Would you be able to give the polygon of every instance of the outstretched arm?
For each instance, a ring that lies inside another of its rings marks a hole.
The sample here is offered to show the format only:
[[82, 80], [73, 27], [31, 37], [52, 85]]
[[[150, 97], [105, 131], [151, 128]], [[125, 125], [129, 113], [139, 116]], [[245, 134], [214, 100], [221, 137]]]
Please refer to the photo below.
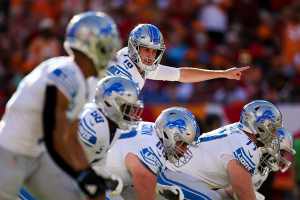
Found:
[[154, 174], [148, 169], [147, 169], [137, 156], [131, 153], [128, 153], [125, 158], [125, 163], [128, 170], [131, 174], [132, 176], [134, 189], [139, 200], [152, 200], [156, 199], [156, 192], [155, 192], [157, 180], [157, 176]]
[[[227, 169], [232, 186], [232, 187], [236, 194], [238, 198], [238, 199], [249, 200], [255, 200], [256, 196], [252, 185], [252, 177], [250, 172], [241, 164], [236, 160], [235, 159], [230, 161], [229, 161], [227, 165]], [[232, 192], [233, 191], [227, 191], [230, 196]]]
[[219, 78], [226, 78], [231, 79], [240, 80], [242, 75], [242, 71], [244, 71], [250, 68], [249, 66], [245, 67], [239, 68], [234, 68], [236, 67], [226, 70], [208, 70], [192, 68], [180, 68], [180, 77], [178, 81], [181, 82], [198, 82], [212, 79]]

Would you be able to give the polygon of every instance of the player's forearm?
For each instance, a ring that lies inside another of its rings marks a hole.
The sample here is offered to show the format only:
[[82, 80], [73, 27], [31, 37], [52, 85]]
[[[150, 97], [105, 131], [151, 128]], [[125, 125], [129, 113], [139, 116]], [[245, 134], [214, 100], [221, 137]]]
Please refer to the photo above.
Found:
[[178, 81], [181, 82], [198, 82], [212, 79], [219, 78], [224, 78], [224, 71], [222, 70], [207, 70], [203, 69], [187, 68], [180, 68], [180, 77]]
[[73, 164], [74, 163], [77, 170], [81, 170], [85, 169], [90, 166], [90, 164], [87, 159], [84, 151], [82, 147], [77, 138], [66, 138], [65, 141], [67, 146], [69, 150], [69, 156], [72, 160]]

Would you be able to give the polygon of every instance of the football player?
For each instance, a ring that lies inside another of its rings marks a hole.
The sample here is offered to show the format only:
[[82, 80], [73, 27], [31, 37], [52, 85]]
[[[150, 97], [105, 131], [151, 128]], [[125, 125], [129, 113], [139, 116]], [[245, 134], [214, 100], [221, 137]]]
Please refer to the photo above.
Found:
[[[295, 156], [296, 152], [294, 148], [294, 138], [292, 133], [285, 127], [282, 129], [283, 130], [279, 129], [277, 131], [282, 138], [282, 140], [280, 143], [280, 148], [279, 155], [275, 155], [275, 156], [266, 154], [265, 152], [272, 151], [269, 147], [269, 149], [264, 149], [264, 147], [260, 147], [262, 156], [260, 158], [260, 163], [258, 169], [259, 173], [258, 173], [252, 177], [253, 186], [256, 194], [256, 199], [263, 200], [266, 198], [261, 194], [256, 191], [261, 187], [261, 186], [263, 182], [267, 179], [269, 172], [273, 171], [277, 171], [279, 170], [283, 173], [287, 171], [287, 170], [291, 165], [292, 163], [290, 161], [286, 160], [286, 154], [287, 152]], [[226, 189], [226, 190], [228, 194], [232, 194], [233, 198], [237, 200], [238, 199], [235, 193], [233, 193], [232, 188], [231, 188]]]
[[91, 167], [85, 155], [77, 136], [78, 122], [78, 115], [84, 104], [88, 95], [86, 79], [91, 76], [100, 76], [106, 68], [109, 61], [113, 56], [115, 49], [119, 46], [120, 38], [115, 22], [108, 16], [100, 12], [85, 12], [73, 17], [67, 28], [64, 46], [70, 56], [53, 58], [42, 63], [22, 80], [17, 90], [7, 104], [5, 113], [0, 124], [0, 199], [16, 199], [19, 191], [23, 185], [36, 199], [82, 199], [82, 194], [74, 183], [75, 179], [83, 192], [90, 198], [105, 199], [105, 193], [106, 185], [103, 178], [97, 175]]
[[[141, 115], [143, 108], [143, 103], [139, 87], [132, 81], [121, 77], [113, 76], [103, 78], [99, 83], [98, 82], [94, 103], [89, 103], [84, 106], [84, 108], [79, 115], [79, 122], [78, 135], [83, 144], [88, 160], [92, 165], [102, 160], [106, 160], [106, 156], [108, 151], [121, 135], [121, 130], [128, 130], [133, 123], [137, 123], [141, 121], [140, 115]], [[100, 173], [101, 176], [106, 179], [107, 186], [111, 189], [110, 197], [114, 197], [120, 194], [123, 186], [122, 181], [116, 175], [109, 173]]]
[[[140, 24], [132, 30], [128, 39], [128, 46], [120, 50], [117, 54], [117, 62], [112, 61], [106, 71], [106, 76], [115, 75], [124, 77], [132, 80], [140, 87], [141, 91], [147, 79], [186, 82], [196, 82], [219, 78], [224, 78], [240, 80], [243, 71], [248, 69], [250, 67], [234, 68], [226, 70], [209, 70], [190, 68], [176, 68], [160, 65], [160, 62], [166, 48], [164, 44], [163, 36], [159, 29], [153, 25], [149, 24]], [[98, 81], [94, 77], [89, 80], [90, 90], [89, 102], [93, 101], [96, 85]]]
[[186, 199], [217, 199], [230, 198], [224, 189], [231, 185], [235, 192], [238, 198], [251, 199], [255, 199], [255, 193], [252, 184], [252, 175], [254, 175], [259, 164], [259, 154], [258, 147], [264, 146], [278, 151], [280, 138], [275, 131], [282, 128], [282, 115], [276, 106], [266, 101], [254, 101], [245, 105], [241, 114], [240, 122], [228, 125], [202, 135], [198, 140], [199, 143], [197, 148], [190, 148], [194, 156], [188, 163], [183, 166], [178, 168], [171, 164], [167, 163], [167, 170], [162, 173], [158, 179], [158, 183], [166, 185], [175, 185], [181, 187]]
[[[180, 166], [186, 164], [191, 159], [192, 155], [190, 149], [196, 146], [196, 139], [199, 135], [199, 128], [193, 115], [187, 109], [175, 107], [163, 111], [154, 123], [148, 122], [142, 122], [136, 127], [123, 132], [118, 140], [108, 153], [105, 171], [108, 170], [122, 179], [124, 186], [128, 186], [127, 189], [134, 188], [134, 194], [128, 198], [126, 193], [121, 195], [126, 199], [156, 199], [156, 195], [162, 195], [171, 199], [184, 199], [179, 187], [161, 185], [157, 183], [157, 177], [165, 170], [166, 164], [166, 160]], [[93, 167], [97, 171], [103, 171], [103, 166], [97, 165]]]

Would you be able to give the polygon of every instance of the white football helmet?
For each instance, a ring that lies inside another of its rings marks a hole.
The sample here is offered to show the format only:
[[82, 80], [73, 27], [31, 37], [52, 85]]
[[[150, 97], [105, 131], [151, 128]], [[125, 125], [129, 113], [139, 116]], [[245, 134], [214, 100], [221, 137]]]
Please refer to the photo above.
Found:
[[[280, 151], [284, 150], [285, 151], [295, 156], [296, 152], [294, 149], [294, 138], [292, 133], [285, 127], [281, 130], [276, 131], [282, 136], [282, 140], [280, 144]], [[279, 170], [283, 173], [287, 171], [287, 170], [291, 165], [292, 163], [279, 154], [279, 162], [273, 162], [274, 167], [273, 170], [273, 171], [277, 171]]]
[[89, 12], [85, 12], [74, 16], [69, 23], [66, 30], [66, 34], [65, 38], [64, 47], [69, 55], [73, 55], [72, 49], [75, 49], [83, 53], [92, 60], [95, 68], [98, 74], [98, 78], [102, 78], [109, 62], [115, 56], [115, 52], [120, 48], [120, 41], [119, 32], [117, 27], [114, 21], [107, 15], [101, 12], [95, 12], [91, 11]]
[[[162, 144], [163, 142], [165, 152], [169, 162], [174, 163], [175, 167], [179, 167], [185, 164], [192, 158], [192, 154], [189, 150], [190, 146], [194, 147], [198, 146], [196, 142], [198, 137], [199, 137], [200, 131], [199, 127], [193, 115], [189, 111], [184, 108], [177, 107], [173, 107], [165, 110], [162, 112], [155, 122], [155, 128], [158, 133], [158, 137], [162, 139]], [[182, 150], [186, 144], [187, 146], [187, 151]], [[181, 142], [180, 145], [176, 146], [176, 142]]]
[[143, 108], [143, 103], [140, 89], [133, 81], [126, 79], [122, 77], [114, 76], [109, 76], [100, 80], [97, 85], [94, 102], [108, 118], [117, 123], [120, 129], [127, 130], [131, 125], [141, 121], [142, 120], [140, 116], [142, 112]]
[[243, 110], [240, 117], [239, 128], [254, 135], [256, 139], [262, 142], [266, 148], [270, 147], [274, 150], [278, 149], [281, 138], [276, 131], [276, 130], [284, 128], [283, 127], [282, 117], [281, 113], [277, 107], [271, 103], [266, 101], [258, 100], [250, 103], [244, 106]]
[[[164, 52], [166, 48], [164, 44], [164, 41], [162, 33], [160, 32], [158, 28], [153, 25], [149, 24], [140, 24], [131, 31], [128, 41], [128, 48], [129, 56], [134, 63], [142, 69], [146, 71], [152, 71], [156, 69], [162, 58]], [[141, 46], [149, 48], [156, 49], [157, 51], [155, 59], [154, 59], [147, 57], [146, 56], [148, 62], [148, 60], [153, 60], [153, 64], [151, 66], [142, 63], [141, 57], [146, 57], [140, 54], [139, 53], [139, 47]]]

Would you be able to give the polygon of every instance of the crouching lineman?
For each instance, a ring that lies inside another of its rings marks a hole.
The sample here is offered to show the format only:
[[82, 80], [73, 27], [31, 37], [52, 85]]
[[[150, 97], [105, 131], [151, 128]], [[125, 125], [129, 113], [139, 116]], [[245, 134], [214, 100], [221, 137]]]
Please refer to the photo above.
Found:
[[244, 106], [239, 123], [231, 124], [202, 135], [198, 141], [199, 143], [197, 148], [190, 148], [194, 156], [187, 164], [179, 168], [174, 167], [174, 165], [167, 164], [168, 169], [163, 172], [158, 179], [159, 184], [180, 186], [186, 199], [217, 199], [230, 198], [224, 189], [231, 185], [236, 193], [237, 197], [242, 199], [255, 199], [255, 193], [252, 184], [252, 175], [254, 174], [259, 163], [259, 156], [258, 147], [263, 146], [270, 147], [275, 150], [279, 148], [280, 138], [275, 131], [279, 128], [282, 128], [282, 115], [276, 106], [266, 101], [254, 101]]
[[[120, 136], [121, 130], [127, 130], [135, 122], [141, 121], [140, 115], [141, 115], [143, 108], [143, 102], [141, 96], [141, 92], [138, 86], [132, 81], [121, 77], [111, 76], [102, 79], [98, 82], [96, 90], [96, 95], [94, 99], [94, 103], [85, 104], [84, 108], [79, 115], [79, 122], [78, 135], [83, 144], [88, 160], [92, 165], [95, 163], [103, 161], [105, 163], [107, 152], [117, 140]], [[98, 171], [97, 173], [106, 179], [106, 185], [111, 189], [110, 198], [119, 195], [123, 187], [122, 180], [115, 175]]]
[[[172, 199], [183, 199], [183, 195], [179, 187], [169, 186], [157, 185], [157, 176], [164, 171], [167, 159], [171, 163], [183, 165], [189, 161], [192, 156], [190, 150], [190, 146], [195, 147], [196, 143], [196, 139], [199, 135], [199, 128], [193, 115], [185, 109], [181, 108], [170, 108], [163, 111], [157, 119], [155, 123], [147, 122], [142, 122], [135, 128], [123, 132], [118, 140], [108, 153], [106, 166], [109, 171], [121, 178], [125, 187], [125, 193], [122, 192], [122, 197], [118, 195], [118, 199], [145, 199], [156, 199], [156, 195], [163, 195]], [[102, 166], [93, 166], [96, 171], [98, 167], [99, 171], [103, 170]], [[130, 194], [132, 187], [134, 187], [134, 192]], [[133, 196], [128, 197], [129, 194]]]
[[[279, 155], [274, 155], [276, 156], [265, 154], [263, 153], [272, 149], [267, 150], [263, 147], [258, 148], [263, 155], [260, 158], [260, 164], [258, 168], [259, 173], [253, 176], [252, 179], [254, 190], [256, 190], [256, 198], [258, 200], [263, 200], [266, 198], [261, 194], [257, 192], [257, 191], [261, 186], [263, 182], [267, 179], [269, 172], [273, 171], [277, 171], [279, 170], [283, 173], [287, 171], [287, 170], [291, 165], [292, 163], [290, 161], [286, 160], [286, 153], [289, 153], [295, 156], [296, 152], [294, 149], [294, 138], [292, 133], [285, 127], [282, 130], [278, 129], [278, 131], [277, 131], [282, 138], [282, 140], [280, 143], [280, 148]], [[232, 189], [232, 187], [226, 189], [226, 192], [231, 195], [234, 199], [238, 199], [236, 195]]]

